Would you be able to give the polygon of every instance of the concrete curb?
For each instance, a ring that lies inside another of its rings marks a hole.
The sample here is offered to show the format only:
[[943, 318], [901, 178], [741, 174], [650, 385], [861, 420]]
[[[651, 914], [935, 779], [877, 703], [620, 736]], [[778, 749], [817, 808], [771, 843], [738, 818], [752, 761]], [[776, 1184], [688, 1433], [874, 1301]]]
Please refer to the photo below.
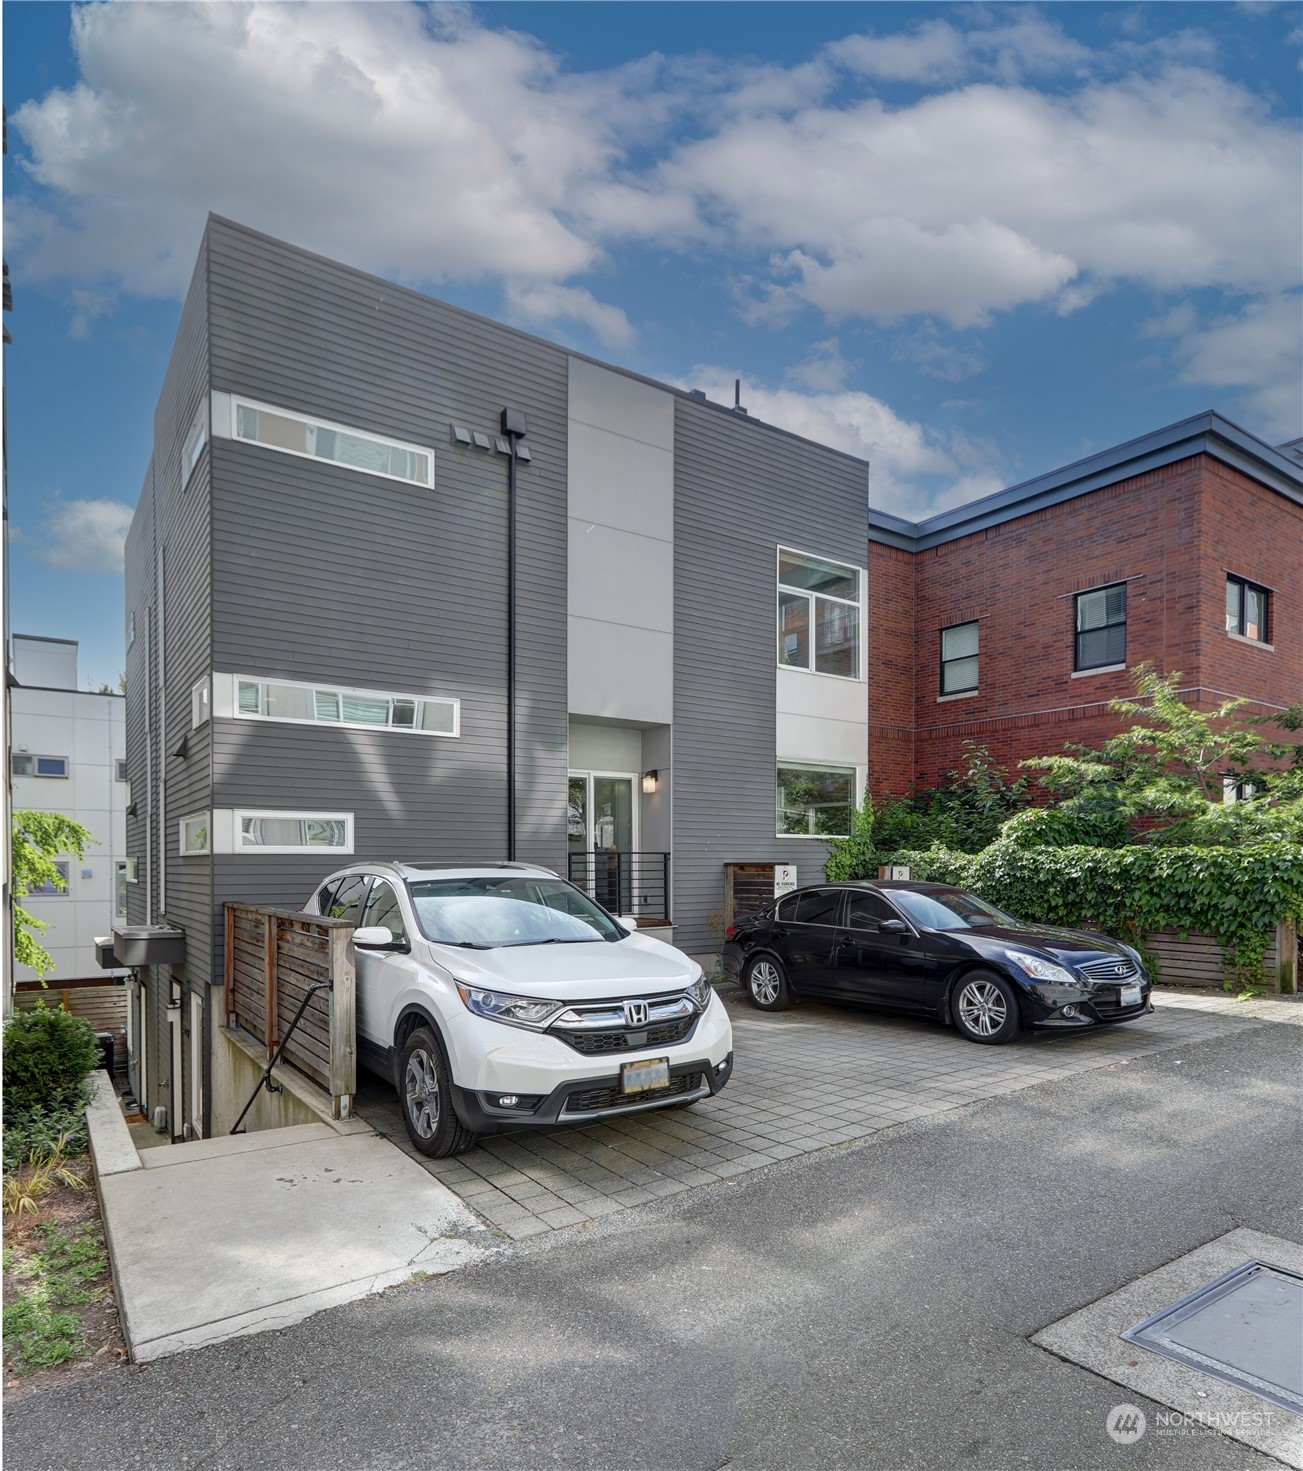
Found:
[[141, 1157], [133, 1142], [108, 1073], [101, 1070], [91, 1074], [91, 1097], [86, 1110], [89, 1145], [96, 1176], [101, 1177], [139, 1170], [142, 1166]]

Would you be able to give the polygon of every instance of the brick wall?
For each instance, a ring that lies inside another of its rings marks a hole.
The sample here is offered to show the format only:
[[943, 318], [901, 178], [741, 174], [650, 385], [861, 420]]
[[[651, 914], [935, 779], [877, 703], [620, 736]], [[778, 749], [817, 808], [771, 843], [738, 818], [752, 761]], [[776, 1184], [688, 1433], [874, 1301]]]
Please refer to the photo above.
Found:
[[[901, 716], [912, 685], [913, 776], [917, 786], [934, 785], [960, 764], [964, 739], [986, 745], [998, 761], [1011, 767], [1026, 756], [1059, 752], [1066, 742], [1098, 742], [1122, 727], [1107, 702], [1132, 692], [1131, 669], [1145, 659], [1165, 672], [1180, 670], [1191, 699], [1207, 709], [1228, 695], [1248, 696], [1261, 711], [1303, 700], [1303, 508], [1209, 456], [1197, 455], [914, 555], [875, 545], [870, 546], [871, 791], [898, 793], [911, 734]], [[1126, 670], [1074, 674], [1074, 593], [1124, 580], [1128, 588]], [[1230, 570], [1270, 589], [1273, 650], [1255, 647], [1225, 634], [1225, 579]], [[980, 685], [972, 695], [940, 697], [940, 629], [975, 618], [980, 628]], [[911, 560], [914, 592], [912, 630], [905, 611]]]

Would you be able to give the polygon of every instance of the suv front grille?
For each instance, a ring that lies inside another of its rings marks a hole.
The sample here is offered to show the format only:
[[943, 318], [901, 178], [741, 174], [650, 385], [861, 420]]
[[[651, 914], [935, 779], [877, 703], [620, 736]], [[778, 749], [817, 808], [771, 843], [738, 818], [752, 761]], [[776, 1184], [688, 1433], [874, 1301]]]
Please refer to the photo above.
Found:
[[695, 1017], [691, 1016], [673, 1022], [640, 1030], [620, 1030], [593, 1032], [570, 1031], [562, 1027], [554, 1027], [551, 1032], [574, 1049], [586, 1055], [602, 1054], [675, 1044], [685, 1039], [694, 1027]]
[[694, 1092], [702, 1085], [700, 1072], [672, 1077], [668, 1087], [637, 1093], [625, 1093], [618, 1086], [594, 1089], [569, 1094], [561, 1115], [592, 1112], [629, 1107], [634, 1107]]
[[1079, 964], [1076, 967], [1081, 973], [1096, 982], [1121, 983], [1135, 979], [1140, 973], [1130, 957], [1119, 957], [1114, 959], [1092, 961]]

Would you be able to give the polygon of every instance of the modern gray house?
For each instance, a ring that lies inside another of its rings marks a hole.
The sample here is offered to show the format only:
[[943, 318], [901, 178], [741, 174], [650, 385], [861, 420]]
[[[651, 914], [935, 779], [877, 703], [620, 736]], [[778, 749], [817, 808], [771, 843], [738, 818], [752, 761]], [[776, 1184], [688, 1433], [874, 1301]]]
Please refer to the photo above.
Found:
[[222, 1026], [223, 905], [227, 900], [299, 908], [322, 877], [358, 857], [439, 863], [529, 860], [568, 874], [607, 906], [700, 955], [717, 949], [729, 864], [778, 865], [782, 885], [821, 876], [828, 834], [844, 831], [862, 794], [868, 741], [865, 651], [868, 464], [754, 419], [217, 218], [209, 220], [155, 417], [154, 447], [127, 545], [128, 921], [184, 930], [185, 963], [145, 967], [133, 992], [131, 1050], [136, 1097], [174, 1138], [215, 1129], [212, 1073]]

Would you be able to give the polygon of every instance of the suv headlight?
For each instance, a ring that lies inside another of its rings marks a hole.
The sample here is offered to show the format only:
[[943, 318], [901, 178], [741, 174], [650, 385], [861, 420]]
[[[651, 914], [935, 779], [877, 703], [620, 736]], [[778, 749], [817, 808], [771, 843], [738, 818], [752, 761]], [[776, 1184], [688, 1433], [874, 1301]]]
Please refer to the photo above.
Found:
[[1034, 980], [1078, 987], [1082, 987], [1082, 982], [1065, 968], [1035, 954], [1009, 949], [1003, 952], [1009, 960]]
[[514, 995], [473, 987], [457, 981], [457, 991], [468, 1010], [482, 1018], [532, 1030], [543, 1030], [567, 1003], [554, 1000]]
[[689, 989], [687, 993], [699, 1011], [704, 1012], [709, 1003], [712, 993], [712, 988], [708, 979], [703, 971]]

